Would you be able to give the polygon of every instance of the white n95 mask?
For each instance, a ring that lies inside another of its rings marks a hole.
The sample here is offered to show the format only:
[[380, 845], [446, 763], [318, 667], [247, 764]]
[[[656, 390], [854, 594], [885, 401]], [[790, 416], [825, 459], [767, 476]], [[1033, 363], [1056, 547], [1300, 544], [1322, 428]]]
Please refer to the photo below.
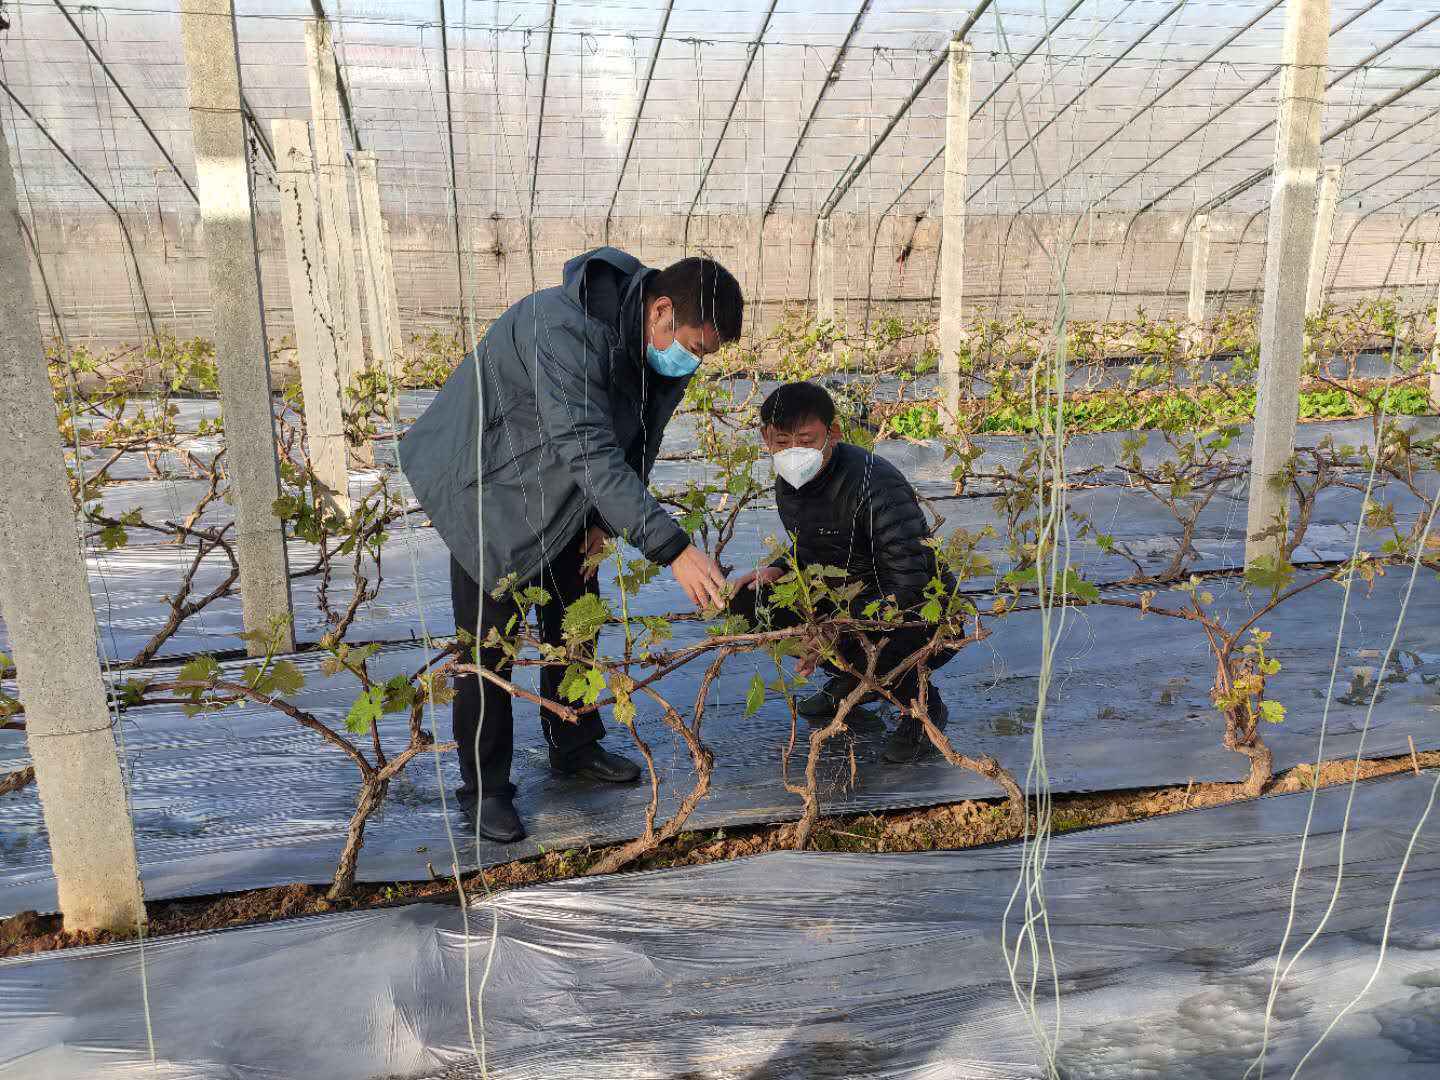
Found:
[[793, 487], [800, 488], [816, 476], [823, 464], [823, 455], [822, 450], [804, 447], [790, 447], [773, 455], [773, 466], [776, 474], [782, 478]]

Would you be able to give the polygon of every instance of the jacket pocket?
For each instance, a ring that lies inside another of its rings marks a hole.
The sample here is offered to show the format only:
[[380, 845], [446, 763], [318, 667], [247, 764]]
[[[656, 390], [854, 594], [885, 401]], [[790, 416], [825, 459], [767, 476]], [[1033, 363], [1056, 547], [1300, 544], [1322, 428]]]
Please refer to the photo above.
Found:
[[544, 442], [540, 433], [534, 429], [519, 431], [507, 430], [502, 420], [484, 433], [481, 447], [484, 457], [478, 472], [481, 480], [489, 479], [525, 463], [537, 454]]

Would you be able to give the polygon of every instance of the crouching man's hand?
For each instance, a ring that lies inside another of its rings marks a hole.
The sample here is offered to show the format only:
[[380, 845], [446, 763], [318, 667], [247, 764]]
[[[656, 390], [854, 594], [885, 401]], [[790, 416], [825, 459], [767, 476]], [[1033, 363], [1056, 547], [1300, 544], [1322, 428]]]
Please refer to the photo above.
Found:
[[726, 605], [726, 580], [718, 564], [705, 552], [691, 544], [670, 564], [670, 569], [676, 580], [698, 610], [707, 606], [722, 610]]
[[781, 567], [767, 566], [749, 572], [741, 576], [734, 581], [732, 587], [733, 591], [738, 593], [741, 589], [748, 588], [754, 590], [775, 583], [785, 572]]

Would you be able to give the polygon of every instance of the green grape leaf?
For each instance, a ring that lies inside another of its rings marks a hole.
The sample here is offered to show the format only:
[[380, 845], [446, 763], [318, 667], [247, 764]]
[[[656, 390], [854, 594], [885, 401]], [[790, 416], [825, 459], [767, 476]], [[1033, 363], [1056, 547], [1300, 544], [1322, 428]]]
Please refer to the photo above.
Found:
[[203, 655], [188, 662], [181, 667], [176, 680], [183, 683], [209, 683], [220, 674], [220, 668], [214, 658], [207, 655]]
[[592, 667], [586, 674], [586, 688], [582, 700], [586, 705], [595, 703], [605, 688], [605, 677], [602, 671]]
[[566, 638], [573, 643], [593, 640], [611, 616], [610, 608], [601, 597], [593, 593], [585, 593], [567, 607], [562, 622], [562, 628]]
[[128, 534], [124, 526], [118, 523], [114, 523], [106, 526], [100, 531], [99, 538], [105, 550], [114, 550], [125, 546], [128, 541]]
[[616, 722], [628, 727], [633, 726], [637, 711], [636, 707], [631, 697], [627, 694], [617, 698], [614, 708], [614, 718]]
[[149, 684], [149, 680], [143, 679], [129, 679], [120, 686], [119, 698], [122, 706], [137, 706], [143, 703], [143, 696]]
[[1282, 557], [1274, 555], [1259, 557], [1245, 568], [1244, 579], [1251, 586], [1277, 593], [1284, 589], [1294, 577], [1295, 568]]
[[585, 674], [588, 669], [585, 665], [577, 664], [570, 664], [565, 670], [558, 688], [559, 694], [566, 700], [572, 702], [578, 702], [583, 695], [586, 683]]
[[242, 669], [241, 682], [255, 691], [268, 694], [270, 686], [270, 679], [265, 674], [260, 664], [249, 664]]
[[415, 688], [404, 674], [397, 674], [389, 679], [383, 686], [383, 703], [385, 712], [399, 712], [408, 709], [413, 703], [415, 699]]
[[756, 713], [764, 702], [766, 687], [764, 680], [757, 672], [752, 677], [747, 693], [745, 707], [745, 715], [750, 716]]
[[1094, 602], [1100, 600], [1100, 592], [1096, 585], [1081, 578], [1075, 570], [1066, 570], [1063, 587], [1066, 594], [1086, 602]]
[[747, 619], [743, 615], [733, 614], [725, 617], [709, 627], [708, 632], [711, 636], [724, 637], [741, 635], [749, 632], [751, 627]]
[[650, 639], [653, 644], [659, 644], [669, 640], [673, 637], [673, 628], [668, 620], [660, 616], [641, 616], [639, 620], [649, 633]]
[[615, 698], [613, 714], [616, 721], [628, 727], [633, 726], [637, 713], [637, 709], [633, 701], [632, 692], [634, 684], [630, 677], [622, 673], [618, 673], [613, 677], [612, 688]]
[[384, 687], [373, 687], [361, 694], [352, 705], [345, 719], [345, 726], [348, 731], [355, 734], [364, 734], [369, 732], [384, 714]]
[[576, 663], [568, 666], [562, 679], [559, 689], [561, 696], [573, 703], [593, 704], [599, 697], [605, 687], [604, 673], [599, 669], [583, 664]]
[[517, 595], [518, 601], [523, 604], [543, 607], [551, 601], [551, 594], [543, 587], [531, 585], [520, 590]]

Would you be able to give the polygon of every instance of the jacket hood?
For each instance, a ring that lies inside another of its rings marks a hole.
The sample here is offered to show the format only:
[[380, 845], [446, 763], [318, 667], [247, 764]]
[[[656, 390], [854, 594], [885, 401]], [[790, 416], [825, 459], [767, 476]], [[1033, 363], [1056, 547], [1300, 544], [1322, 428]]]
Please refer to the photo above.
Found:
[[632, 255], [612, 247], [601, 247], [579, 255], [566, 262], [562, 276], [562, 291], [589, 315], [618, 329], [630, 358], [637, 361], [642, 359], [642, 332], [644, 284], [656, 271], [647, 267]]
[[562, 285], [577, 301], [581, 299], [578, 291], [587, 272], [603, 267], [616, 271], [623, 277], [629, 277], [645, 267], [635, 256], [612, 247], [600, 247], [583, 253], [572, 258], [565, 263], [562, 273]]

